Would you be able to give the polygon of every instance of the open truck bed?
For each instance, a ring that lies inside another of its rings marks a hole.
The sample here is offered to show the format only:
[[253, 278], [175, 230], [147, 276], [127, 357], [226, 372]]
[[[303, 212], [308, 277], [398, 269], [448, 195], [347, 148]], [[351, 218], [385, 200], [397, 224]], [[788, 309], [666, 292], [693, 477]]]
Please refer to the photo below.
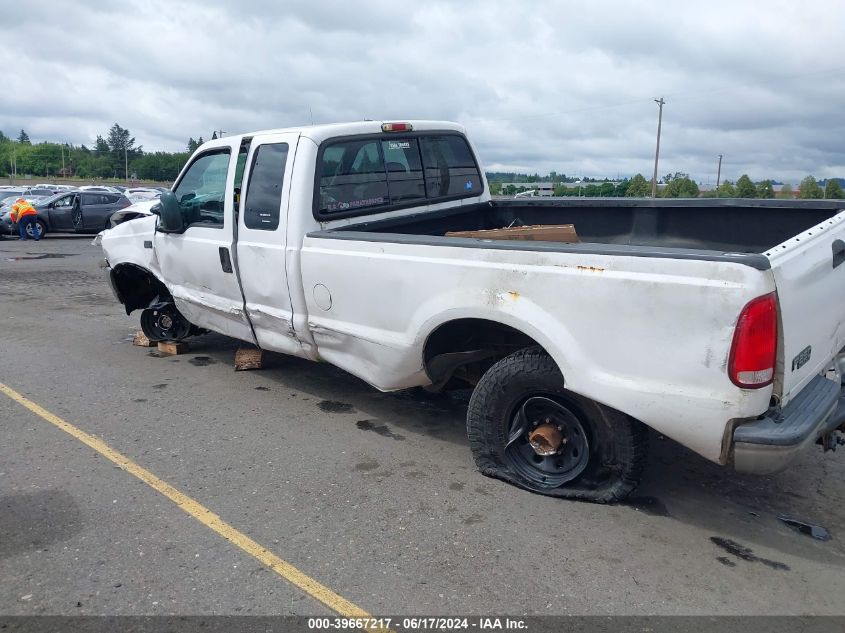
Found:
[[[559, 198], [555, 199], [498, 199], [490, 202], [357, 224], [332, 231], [334, 237], [350, 239], [396, 240], [420, 243], [445, 236], [446, 232], [495, 229], [510, 226], [574, 224], [581, 244], [560, 244], [554, 248], [576, 252], [617, 253], [711, 259], [722, 256], [734, 259], [737, 254], [749, 255], [761, 254], [833, 216], [845, 207], [845, 201], [832, 200], [680, 199]], [[492, 248], [535, 248], [537, 244], [525, 245], [503, 243], [499, 245], [486, 244]], [[749, 257], [741, 260], [755, 267], [767, 267], [761, 258]], [[669, 253], [656, 249], [678, 249]], [[606, 248], [602, 246], [623, 246], [628, 248]], [[365, 237], [359, 233], [374, 234]]]

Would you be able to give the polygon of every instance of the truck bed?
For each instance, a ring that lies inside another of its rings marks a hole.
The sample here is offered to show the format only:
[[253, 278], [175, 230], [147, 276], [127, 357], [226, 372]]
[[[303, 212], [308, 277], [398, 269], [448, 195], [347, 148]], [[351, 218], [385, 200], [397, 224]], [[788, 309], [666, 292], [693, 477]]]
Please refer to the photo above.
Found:
[[[751, 256], [739, 260], [755, 267], [767, 267], [760, 254], [837, 214], [845, 205], [845, 201], [762, 200], [740, 199], [622, 199], [565, 198], [542, 200], [504, 200], [357, 224], [330, 231], [335, 238], [362, 239], [361, 232], [370, 234], [366, 239], [394, 239], [417, 242], [444, 236], [446, 232], [546, 224], [574, 224], [581, 244], [559, 244], [559, 250], [572, 250], [649, 255], [681, 256], [687, 250], [686, 257], [737, 260], [736, 254]], [[512, 242], [493, 244], [487, 242], [484, 247], [497, 248], [544, 249], [536, 243]], [[443, 238], [469, 245], [464, 238]], [[597, 248], [596, 244], [623, 248]], [[681, 252], [667, 252], [662, 249], [677, 249]]]

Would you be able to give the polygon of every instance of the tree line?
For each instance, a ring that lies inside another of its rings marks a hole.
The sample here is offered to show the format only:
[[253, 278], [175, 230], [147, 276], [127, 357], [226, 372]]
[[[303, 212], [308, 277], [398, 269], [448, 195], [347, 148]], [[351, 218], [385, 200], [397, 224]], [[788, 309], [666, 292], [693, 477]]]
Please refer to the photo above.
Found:
[[[45, 142], [33, 144], [27, 132], [22, 129], [14, 140], [0, 131], [0, 173], [53, 177], [72, 177], [86, 179], [128, 178], [158, 181], [173, 181], [191, 154], [204, 142], [202, 137], [188, 139], [185, 151], [177, 152], [145, 152], [128, 130], [115, 123], [105, 135], [97, 135], [90, 147], [84, 144], [78, 146], [68, 143]], [[211, 139], [218, 138], [215, 131]]]
[[[158, 181], [173, 181], [190, 156], [204, 141], [202, 137], [188, 139], [184, 152], [145, 152], [128, 130], [115, 123], [105, 135], [97, 135], [90, 148], [84, 144], [77, 146], [67, 143], [43, 142], [34, 145], [25, 130], [21, 129], [16, 139], [9, 138], [0, 130], [0, 172], [49, 177], [71, 176], [84, 179], [128, 178]], [[651, 195], [651, 182], [641, 174], [615, 182], [587, 177], [579, 178], [551, 171], [548, 175], [495, 172], [487, 172], [491, 193], [510, 195], [529, 189], [533, 183], [553, 183], [555, 196], [622, 197], [647, 197]], [[665, 174], [660, 180], [664, 186], [659, 189], [660, 197], [700, 197], [775, 198], [773, 183], [769, 179], [754, 183], [747, 175], [742, 175], [735, 182], [723, 181], [716, 190], [701, 192], [699, 186], [685, 173]], [[823, 188], [813, 176], [806, 176], [798, 186], [798, 197], [806, 199], [826, 198], [841, 199], [845, 197], [839, 178], [829, 178]], [[794, 192], [790, 184], [783, 184], [778, 195], [782, 197], [793, 197]], [[210, 139], [218, 139], [216, 130]], [[503, 183], [521, 183], [503, 187]]]
[[[495, 172], [488, 175], [492, 195], [511, 195], [532, 189], [532, 185], [543, 182], [554, 184], [554, 196], [619, 197], [651, 197], [652, 182], [639, 173], [629, 179], [613, 182], [608, 179], [601, 181], [585, 178], [578, 182], [574, 179], [558, 180], [554, 178], [555, 172], [551, 172], [549, 176], [542, 177], [536, 174], [527, 176], [514, 173]], [[775, 198], [776, 194], [771, 179], [755, 182], [745, 173], [734, 182], [724, 181], [715, 189], [702, 192], [696, 182], [685, 173], [665, 174], [659, 181], [663, 186], [658, 189], [657, 196], [668, 198], [720, 197], [727, 198]], [[828, 178], [824, 187], [810, 174], [802, 180], [798, 187], [797, 197], [803, 199], [844, 199], [845, 195], [841, 182], [836, 178]], [[795, 192], [790, 184], [783, 184], [776, 197], [793, 198]]]

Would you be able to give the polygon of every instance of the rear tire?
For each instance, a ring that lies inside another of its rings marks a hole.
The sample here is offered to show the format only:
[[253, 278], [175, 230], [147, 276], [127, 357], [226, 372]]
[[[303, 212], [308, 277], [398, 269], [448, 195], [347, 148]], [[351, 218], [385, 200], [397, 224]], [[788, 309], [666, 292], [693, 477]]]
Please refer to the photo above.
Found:
[[[604, 503], [622, 500], [638, 486], [646, 462], [647, 446], [647, 430], [643, 424], [618, 411], [566, 390], [560, 370], [550, 356], [539, 347], [531, 347], [514, 353], [496, 363], [482, 377], [471, 397], [467, 417], [467, 429], [469, 442], [477, 467], [483, 474], [500, 479], [539, 494]], [[528, 441], [528, 432], [550, 421], [563, 432], [564, 439], [557, 452], [549, 456], [538, 455]]]

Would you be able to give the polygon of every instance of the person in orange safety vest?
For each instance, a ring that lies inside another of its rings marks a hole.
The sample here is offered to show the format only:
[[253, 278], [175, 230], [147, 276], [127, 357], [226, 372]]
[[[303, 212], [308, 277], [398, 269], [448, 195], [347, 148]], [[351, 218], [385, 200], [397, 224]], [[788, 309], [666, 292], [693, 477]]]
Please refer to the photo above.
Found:
[[19, 239], [24, 240], [28, 239], [27, 226], [31, 226], [31, 232], [32, 238], [36, 241], [40, 240], [40, 235], [37, 220], [37, 213], [34, 207], [23, 198], [19, 198], [12, 207], [10, 218], [13, 223], [18, 223]]

